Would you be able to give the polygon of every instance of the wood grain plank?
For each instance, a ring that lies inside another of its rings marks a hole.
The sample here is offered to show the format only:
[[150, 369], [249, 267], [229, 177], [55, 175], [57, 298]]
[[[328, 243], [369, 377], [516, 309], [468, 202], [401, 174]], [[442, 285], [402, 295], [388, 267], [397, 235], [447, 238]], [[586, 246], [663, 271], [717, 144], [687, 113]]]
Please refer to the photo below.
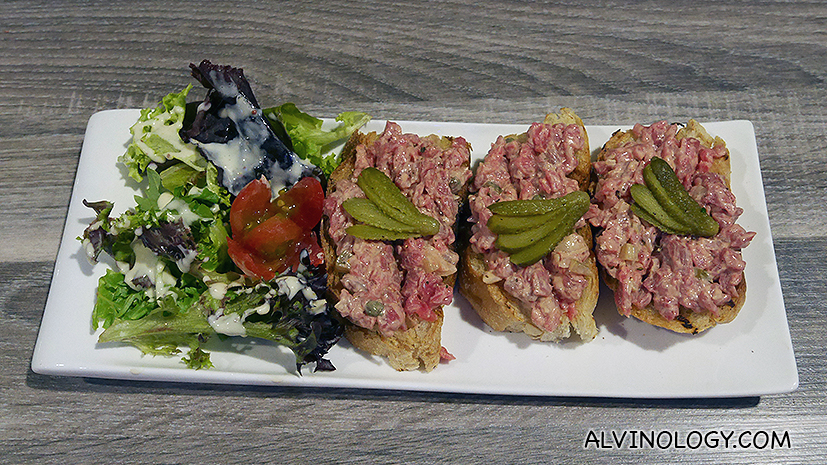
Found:
[[[349, 1], [214, 3], [205, 2], [45, 1], [4, 1], [0, 13], [0, 304], [0, 458], [11, 463], [154, 462], [400, 463], [404, 462], [469, 463], [822, 463], [827, 451], [827, 367], [824, 342], [827, 259], [827, 203], [822, 201], [827, 185], [827, 89], [827, 5], [816, 1], [610, 2], [571, 0], [565, 2]], [[360, 108], [380, 119], [528, 123], [561, 106], [573, 107], [588, 124], [628, 124], [661, 120], [752, 120], [755, 126], [770, 219], [801, 384], [793, 394], [740, 399], [645, 400], [518, 397], [372, 391], [144, 383], [38, 376], [29, 367], [88, 118], [99, 109], [149, 107], [165, 94], [191, 83], [186, 66], [203, 58], [244, 68], [261, 102], [293, 102], [321, 117]], [[633, 429], [668, 431], [789, 431], [792, 447], [774, 449], [585, 449], [588, 431], [615, 433]]]

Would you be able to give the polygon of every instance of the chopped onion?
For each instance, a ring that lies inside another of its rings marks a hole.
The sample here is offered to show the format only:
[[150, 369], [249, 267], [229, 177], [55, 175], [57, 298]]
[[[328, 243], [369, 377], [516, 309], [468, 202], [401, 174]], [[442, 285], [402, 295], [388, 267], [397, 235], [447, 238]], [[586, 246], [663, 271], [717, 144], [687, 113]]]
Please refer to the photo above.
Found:
[[342, 273], [346, 273], [350, 271], [349, 259], [354, 255], [351, 251], [346, 250], [341, 252], [336, 259], [335, 266], [337, 271]]
[[486, 284], [490, 284], [501, 281], [501, 278], [499, 277], [494, 273], [490, 271], [486, 271], [483, 275], [482, 277], [482, 281]]
[[591, 274], [590, 268], [585, 264], [581, 262], [576, 260], [572, 260], [570, 266], [569, 271], [574, 274], [577, 274], [587, 276]]
[[625, 243], [621, 248], [619, 255], [619, 259], [626, 261], [633, 261], [637, 259], [638, 253], [637, 246], [630, 243]]

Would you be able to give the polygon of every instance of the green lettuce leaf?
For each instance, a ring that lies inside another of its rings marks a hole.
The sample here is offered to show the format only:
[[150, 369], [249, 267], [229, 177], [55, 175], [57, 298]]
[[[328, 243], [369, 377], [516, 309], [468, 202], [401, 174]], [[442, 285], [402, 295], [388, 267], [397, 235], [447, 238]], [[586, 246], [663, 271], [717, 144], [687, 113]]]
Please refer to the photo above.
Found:
[[106, 274], [99, 279], [97, 298], [93, 311], [92, 320], [93, 328], [103, 327], [108, 328], [117, 320], [132, 320], [139, 319], [145, 316], [158, 306], [145, 293], [134, 290], [127, 285], [124, 280], [124, 274], [108, 269]]
[[135, 346], [144, 354], [156, 356], [172, 356], [180, 353], [180, 345], [189, 347], [188, 355], [181, 359], [190, 368], [199, 369], [213, 367], [208, 353], [202, 350], [201, 345], [208, 340], [210, 335], [214, 334], [204, 315], [196, 310], [194, 304], [200, 296], [194, 288], [176, 288], [173, 293], [153, 303], [151, 311], [138, 318], [129, 318], [115, 319], [99, 337], [99, 343], [116, 342], [127, 343]]
[[346, 138], [369, 121], [372, 117], [362, 112], [343, 112], [336, 117], [336, 121], [341, 124], [330, 130], [321, 129], [323, 121], [299, 110], [294, 103], [286, 103], [280, 106], [264, 109], [264, 114], [270, 121], [282, 124], [290, 138], [295, 153], [319, 167], [328, 176], [339, 163], [340, 159], [338, 154], [329, 153], [334, 145]]
[[[322, 357], [341, 336], [342, 328], [337, 320], [329, 318], [324, 312], [319, 313], [308, 311], [310, 303], [303, 292], [285, 293], [276, 281], [268, 283], [234, 283], [235, 287], [220, 298], [216, 298], [203, 283], [196, 280], [183, 284], [155, 303], [141, 297], [144, 292], [133, 290], [123, 282], [123, 274], [113, 273], [104, 285], [117, 288], [118, 294], [106, 308], [96, 315], [96, 321], [105, 318], [110, 322], [99, 338], [100, 343], [120, 342], [134, 345], [145, 354], [170, 356], [180, 353], [180, 345], [189, 347], [189, 354], [182, 358], [182, 362], [193, 368], [205, 368], [211, 366], [208, 353], [203, 350], [203, 344], [213, 337], [220, 336], [210, 322], [209, 318], [236, 314], [248, 337], [268, 340], [289, 348], [295, 354], [297, 371], [304, 363], [317, 362], [317, 369], [331, 369], [332, 365]], [[140, 312], [118, 311], [117, 306], [126, 302], [131, 298], [140, 303]], [[289, 276], [285, 279], [302, 279]], [[316, 291], [323, 292], [322, 288], [316, 287]]]
[[[325, 276], [314, 269], [286, 277], [289, 281], [262, 283], [244, 278], [227, 253], [231, 194], [218, 183], [218, 170], [199, 155], [195, 147], [184, 143], [178, 134], [183, 124], [188, 89], [167, 95], [156, 108], [143, 110], [139, 122], [132, 127], [133, 139], [126, 153], [118, 159], [129, 169], [130, 176], [141, 182], [141, 194], [134, 196], [135, 206], [116, 216], [112, 216], [113, 206], [109, 201], [83, 202], [95, 211], [95, 219], [78, 239], [94, 261], [102, 251], [118, 262], [115, 270], [109, 270], [99, 280], [98, 293], [92, 317], [93, 330], [103, 329], [98, 342], [131, 344], [147, 355], [178, 356], [189, 368], [200, 369], [212, 366], [205, 344], [214, 337], [224, 338], [236, 333], [272, 341], [293, 351], [299, 373], [303, 364], [316, 363], [316, 370], [332, 370], [334, 366], [323, 357], [342, 335], [342, 324], [330, 314], [323, 297], [311, 298], [305, 288], [309, 286], [317, 297], [325, 294]], [[334, 157], [324, 155], [327, 146], [346, 137], [370, 118], [360, 113], [340, 114], [340, 127], [331, 131], [321, 130], [321, 122], [288, 105], [285, 112], [304, 121], [293, 128], [306, 136], [295, 136], [304, 153], [312, 152], [318, 163], [331, 171], [335, 165]], [[237, 324], [243, 325], [244, 331], [237, 331]]]
[[186, 97], [193, 85], [189, 85], [179, 93], [171, 93], [164, 97], [157, 107], [142, 110], [138, 121], [130, 128], [133, 138], [126, 152], [118, 159], [128, 167], [130, 177], [140, 182], [150, 163], [154, 162], [160, 164], [174, 159], [185, 163], [196, 170], [203, 171], [208, 162], [202, 157], [193, 144], [186, 143], [180, 138], [179, 133], [183, 126], [186, 110]]

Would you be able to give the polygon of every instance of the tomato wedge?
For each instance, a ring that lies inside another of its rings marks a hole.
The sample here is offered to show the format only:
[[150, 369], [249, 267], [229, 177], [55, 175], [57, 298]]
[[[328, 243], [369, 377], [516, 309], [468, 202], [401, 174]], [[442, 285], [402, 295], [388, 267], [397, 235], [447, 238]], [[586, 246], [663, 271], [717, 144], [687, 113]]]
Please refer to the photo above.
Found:
[[304, 232], [302, 228], [283, 213], [279, 213], [267, 219], [257, 226], [245, 233], [242, 240], [243, 245], [251, 250], [255, 251], [263, 257], [273, 259], [280, 257], [287, 251], [288, 247], [302, 237]]
[[297, 183], [289, 190], [278, 197], [273, 203], [275, 207], [286, 213], [288, 217], [305, 230], [313, 229], [317, 225], [321, 219], [323, 211], [324, 192], [320, 183], [316, 178], [310, 177], [305, 177]]
[[305, 177], [288, 190], [273, 200], [269, 183], [265, 178], [252, 181], [241, 190], [231, 206], [230, 219], [232, 238], [228, 239], [228, 253], [235, 264], [248, 276], [269, 280], [289, 268], [296, 269], [299, 265], [302, 252], [307, 251], [311, 264], [318, 266], [324, 262], [324, 255], [313, 230], [321, 219], [323, 209], [324, 193], [320, 183], [315, 177]]
[[285, 260], [268, 260], [263, 258], [246, 248], [241, 244], [228, 237], [227, 241], [228, 249], [228, 253], [233, 261], [241, 270], [246, 275], [268, 281], [274, 278], [279, 271], [284, 267]]
[[230, 211], [230, 223], [233, 236], [236, 240], [240, 240], [244, 233], [250, 229], [261, 223], [277, 212], [271, 200], [271, 190], [268, 182], [264, 178], [254, 180], [247, 184], [242, 190], [233, 202]]

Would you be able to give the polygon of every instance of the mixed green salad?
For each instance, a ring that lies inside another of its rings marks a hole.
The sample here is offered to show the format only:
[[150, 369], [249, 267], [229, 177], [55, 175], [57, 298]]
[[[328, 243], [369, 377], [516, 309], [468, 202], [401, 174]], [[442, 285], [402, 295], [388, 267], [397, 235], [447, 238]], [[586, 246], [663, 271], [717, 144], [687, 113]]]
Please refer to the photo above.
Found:
[[200, 369], [213, 367], [205, 343], [214, 338], [244, 337], [265, 339], [290, 349], [295, 355], [298, 374], [304, 364], [315, 364], [314, 371], [335, 369], [325, 355], [342, 335], [342, 326], [325, 300], [326, 280], [323, 255], [317, 238], [323, 199], [322, 183], [339, 161], [328, 149], [366, 123], [370, 116], [359, 112], [344, 112], [337, 117], [339, 125], [331, 130], [322, 129], [322, 121], [298, 110], [292, 103], [261, 110], [241, 69], [204, 62], [191, 66], [193, 76], [208, 90], [204, 101], [186, 102], [193, 86], [165, 96], [157, 107], [143, 110], [131, 130], [133, 139], [119, 160], [142, 188], [132, 208], [114, 217], [112, 203], [105, 200], [83, 201], [97, 216], [79, 239], [91, 260], [97, 261], [102, 253], [108, 254], [116, 265], [100, 278], [92, 319], [93, 329], [103, 328], [98, 342], [132, 344], [148, 355], [179, 356], [189, 368]]

